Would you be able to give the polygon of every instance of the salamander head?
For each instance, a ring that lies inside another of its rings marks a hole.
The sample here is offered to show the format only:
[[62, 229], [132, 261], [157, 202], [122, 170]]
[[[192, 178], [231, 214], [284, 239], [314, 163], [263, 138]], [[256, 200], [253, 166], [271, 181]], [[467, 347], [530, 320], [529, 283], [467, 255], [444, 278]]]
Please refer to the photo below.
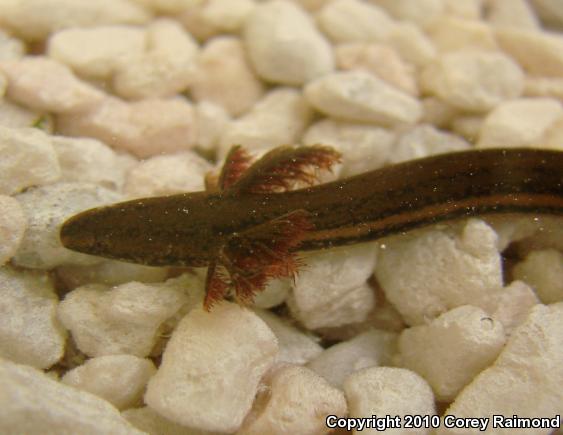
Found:
[[135, 200], [88, 210], [72, 217], [65, 222], [60, 231], [60, 240], [65, 247], [82, 253], [152, 266], [205, 266], [215, 257], [222, 238], [214, 220], [213, 201], [206, 193], [192, 193], [183, 195]]

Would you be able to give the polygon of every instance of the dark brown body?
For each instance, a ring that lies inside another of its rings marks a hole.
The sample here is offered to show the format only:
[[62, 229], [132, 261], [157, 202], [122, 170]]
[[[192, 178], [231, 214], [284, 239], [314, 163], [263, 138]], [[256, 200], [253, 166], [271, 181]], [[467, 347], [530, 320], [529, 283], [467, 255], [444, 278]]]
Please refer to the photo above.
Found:
[[131, 201], [84, 212], [68, 220], [61, 229], [61, 241], [69, 248], [90, 254], [150, 265], [203, 266], [216, 257], [218, 251], [229, 236], [293, 211], [302, 209], [308, 211], [314, 229], [308, 232], [298, 250], [317, 249], [375, 239], [390, 234], [452, 218], [492, 213], [523, 212], [563, 215], [563, 152], [523, 149], [501, 150], [494, 149], [446, 154], [403, 163], [335, 182], [283, 193], [232, 195], [227, 192], [216, 194], [200, 192]]

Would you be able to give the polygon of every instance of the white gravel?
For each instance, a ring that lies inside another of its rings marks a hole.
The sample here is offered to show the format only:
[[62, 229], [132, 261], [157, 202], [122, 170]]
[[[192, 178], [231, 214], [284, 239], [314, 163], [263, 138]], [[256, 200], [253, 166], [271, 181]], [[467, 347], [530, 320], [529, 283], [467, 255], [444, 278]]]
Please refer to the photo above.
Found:
[[[475, 148], [524, 147], [563, 150], [563, 2], [556, 0], [53, 0], [0, 0], [0, 433], [85, 433], [211, 435], [219, 434], [328, 434], [327, 417], [344, 418], [411, 416], [440, 416], [439, 427], [389, 428], [386, 433], [466, 433], [467, 428], [447, 429], [444, 416], [491, 418], [493, 414], [551, 418], [563, 414], [563, 324], [563, 232], [560, 218], [532, 216], [481, 217], [440, 224], [368, 243], [304, 254], [298, 277], [271, 282], [250, 308], [221, 302], [209, 313], [202, 309], [206, 270], [135, 265], [72, 252], [61, 245], [58, 234], [64, 220], [80, 211], [121, 200], [204, 190], [206, 176], [217, 173], [231, 145], [241, 144], [255, 157], [279, 145], [330, 145], [342, 153], [342, 161], [321, 179], [327, 182], [420, 157]], [[553, 430], [528, 428], [525, 433], [542, 434]], [[485, 433], [505, 433], [490, 424]]]

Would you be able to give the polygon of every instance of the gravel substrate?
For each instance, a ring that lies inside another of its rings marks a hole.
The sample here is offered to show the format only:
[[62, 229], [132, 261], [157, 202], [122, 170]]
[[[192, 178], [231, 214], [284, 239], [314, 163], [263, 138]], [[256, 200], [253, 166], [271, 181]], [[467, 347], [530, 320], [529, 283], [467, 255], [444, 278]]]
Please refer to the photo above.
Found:
[[[360, 433], [378, 433], [385, 425], [390, 433], [477, 433], [479, 424], [485, 433], [516, 433], [517, 415], [550, 427], [518, 429], [527, 434], [550, 434], [563, 411], [563, 227], [561, 218], [537, 215], [481, 217], [446, 223], [365, 244], [303, 254], [304, 267], [294, 280], [273, 281], [250, 308], [223, 301], [207, 313], [203, 308], [205, 269], [189, 270], [128, 264], [73, 252], [60, 245], [59, 230], [64, 220], [85, 209], [129, 199], [203, 190], [206, 173], [217, 171], [232, 144], [241, 144], [256, 157], [281, 144], [326, 144], [342, 152], [342, 161], [326, 179], [346, 177], [414, 158], [475, 148], [520, 147], [563, 149], [563, 1], [553, 0], [0, 0], [0, 434], [308, 434], [344, 433], [346, 425]], [[360, 424], [375, 425], [360, 432]]]

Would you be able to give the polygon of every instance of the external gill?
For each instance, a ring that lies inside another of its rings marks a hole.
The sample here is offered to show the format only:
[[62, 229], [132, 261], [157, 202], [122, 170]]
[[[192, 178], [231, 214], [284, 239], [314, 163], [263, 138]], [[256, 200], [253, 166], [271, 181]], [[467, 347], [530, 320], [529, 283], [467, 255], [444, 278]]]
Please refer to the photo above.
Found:
[[[263, 290], [269, 280], [273, 278], [294, 277], [299, 267], [299, 261], [295, 252], [307, 232], [313, 229], [308, 212], [304, 210], [296, 210], [236, 234], [231, 235], [220, 249], [216, 259], [209, 266], [206, 281], [206, 294], [204, 306], [209, 311], [214, 303], [225, 298], [231, 288], [234, 292], [234, 297], [240, 304], [248, 304], [252, 302], [256, 293]], [[317, 169], [329, 170], [333, 164], [339, 161], [340, 155], [332, 148], [320, 146], [306, 147], [279, 147], [268, 153], [251, 166], [247, 152], [238, 145], [232, 148], [222, 169], [217, 187], [227, 195], [241, 196], [247, 194], [274, 194], [289, 190], [294, 183], [299, 181], [312, 185], [317, 181]]]

